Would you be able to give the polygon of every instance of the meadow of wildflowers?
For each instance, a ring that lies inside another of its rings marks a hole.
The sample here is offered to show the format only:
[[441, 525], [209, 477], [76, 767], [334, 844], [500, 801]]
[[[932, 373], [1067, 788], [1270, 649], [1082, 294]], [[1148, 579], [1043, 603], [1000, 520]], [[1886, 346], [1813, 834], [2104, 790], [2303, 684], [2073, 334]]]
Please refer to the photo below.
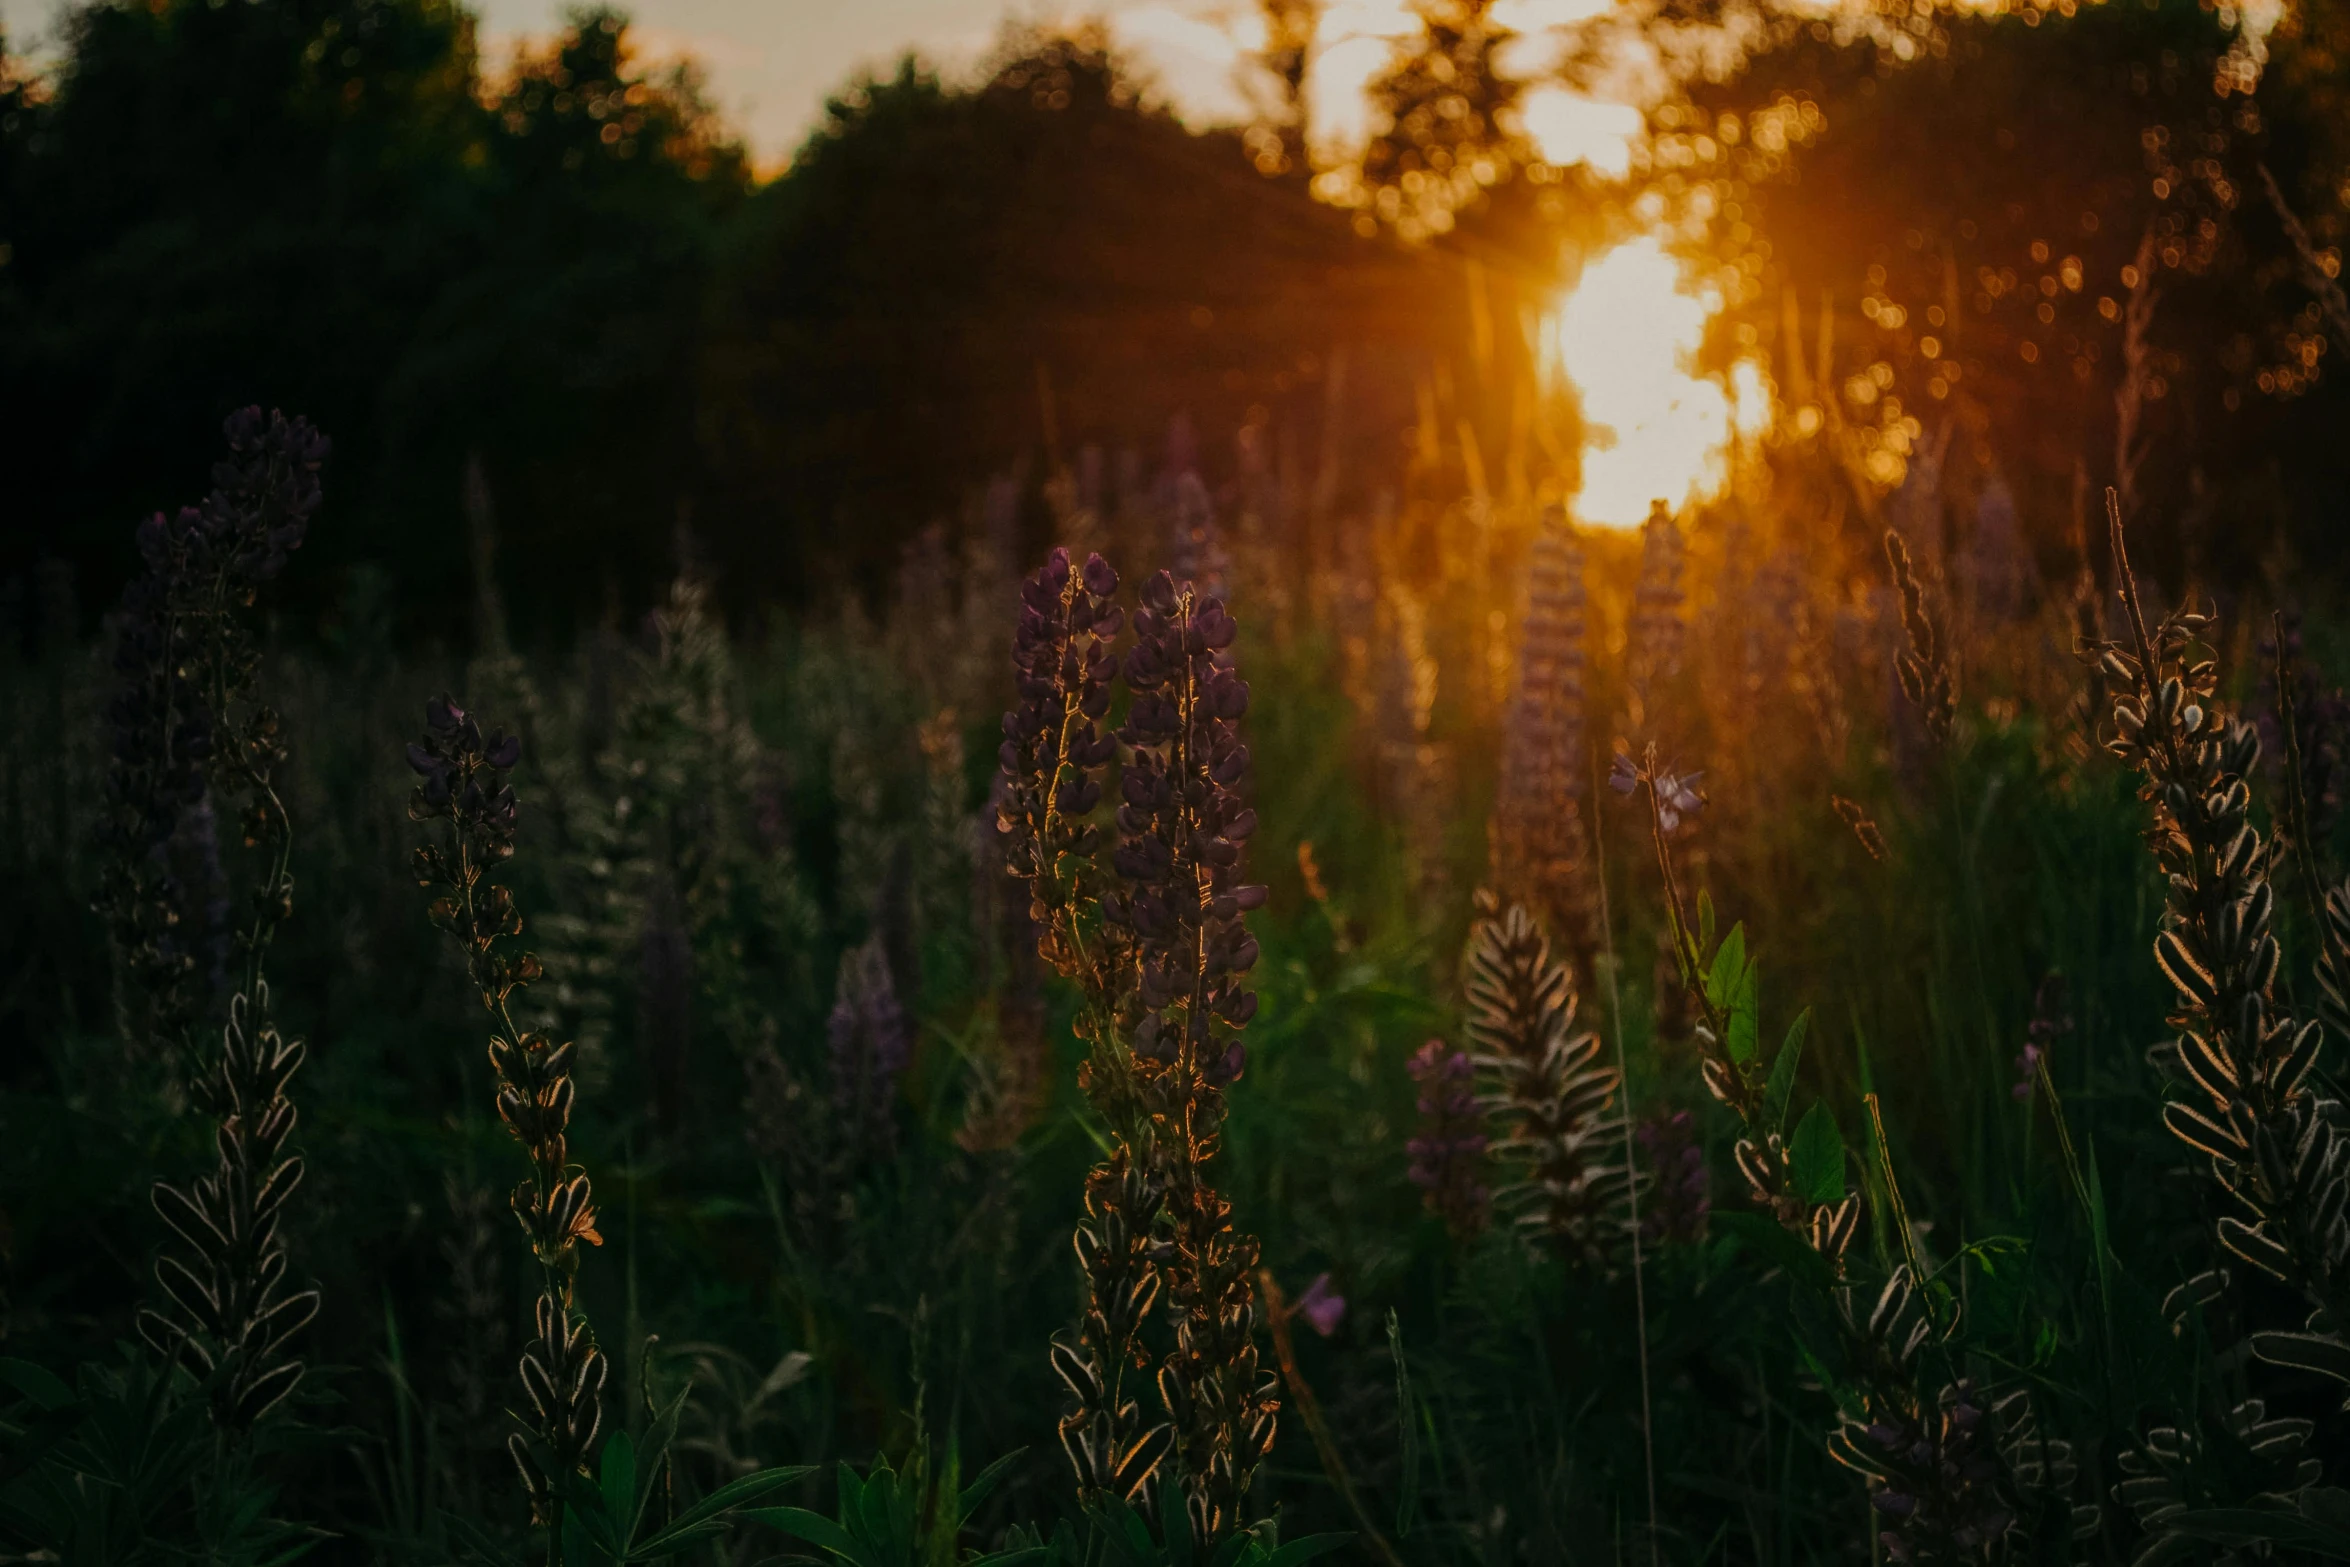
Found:
[[[51, 912], [11, 1015], [39, 1040], [40, 1074], [10, 1089], [8, 1348], [0, 1525], [25, 1560], [1114, 1561], [2174, 1561], [2330, 1558], [2350, 1547], [2339, 1384], [2350, 1381], [2350, 1182], [2329, 1058], [2350, 1023], [2350, 886], [2336, 885], [2339, 713], [2323, 626], [2134, 576], [2119, 515], [2088, 557], [2045, 571], [1954, 512], [1945, 538], [1837, 541], [1747, 492], [1614, 534], [1529, 499], [1414, 502], [1342, 546], [1185, 473], [1051, 523], [1085, 552], [923, 536], [884, 603], [729, 629], [688, 562], [642, 633], [598, 633], [567, 657], [272, 645], [266, 596], [317, 509], [328, 446], [301, 420], [235, 417], [211, 496], [138, 535], [145, 566], [97, 648], [11, 664], [7, 800], [12, 876]], [[1426, 527], [1476, 540], [1421, 580], [1369, 576]]]

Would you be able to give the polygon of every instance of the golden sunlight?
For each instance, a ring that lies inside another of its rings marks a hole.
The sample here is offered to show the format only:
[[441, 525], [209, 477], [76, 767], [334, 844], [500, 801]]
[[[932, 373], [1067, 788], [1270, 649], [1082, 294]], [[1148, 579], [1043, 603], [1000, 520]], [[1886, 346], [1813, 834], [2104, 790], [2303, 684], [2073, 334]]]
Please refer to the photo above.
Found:
[[1686, 292], [1683, 267], [1655, 237], [1626, 242], [1594, 258], [1543, 326], [1542, 357], [1546, 385], [1562, 374], [1575, 388], [1587, 429], [1575, 514], [1588, 524], [1636, 527], [1657, 498], [1676, 510], [1719, 493], [1729, 477], [1732, 443], [1761, 434], [1770, 417], [1770, 393], [1757, 364], [1742, 360], [1731, 372], [1728, 385], [1691, 368], [1709, 320], [1720, 301]]

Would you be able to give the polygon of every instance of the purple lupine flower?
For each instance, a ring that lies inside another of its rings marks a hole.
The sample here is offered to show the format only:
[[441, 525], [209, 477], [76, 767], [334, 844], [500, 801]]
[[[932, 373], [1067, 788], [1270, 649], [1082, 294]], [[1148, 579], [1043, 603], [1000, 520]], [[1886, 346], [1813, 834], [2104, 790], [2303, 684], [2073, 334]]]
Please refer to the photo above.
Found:
[[2029, 1102], [2035, 1096], [2039, 1067], [2056, 1041], [2074, 1029], [2074, 1020], [2066, 1006], [2066, 983], [2062, 975], [2053, 972], [2044, 977], [2036, 991], [2033, 1016], [2027, 1026], [2027, 1041], [2015, 1060], [2018, 1081], [2012, 1087], [2013, 1097], [2020, 1102]]
[[[1117, 753], [1117, 740], [1103, 730], [1115, 662], [1110, 645], [1123, 624], [1124, 612], [1110, 600], [1119, 585], [1116, 573], [1096, 554], [1074, 570], [1067, 550], [1056, 548], [1039, 571], [1024, 582], [1013, 647], [1018, 704], [1004, 715], [997, 820], [1010, 872], [1028, 883], [1040, 917], [1076, 895], [1062, 880], [1064, 864], [1083, 865], [1097, 836], [1089, 818], [1101, 799], [1100, 771]], [[1047, 952], [1064, 969], [1068, 954]]]
[[894, 1110], [899, 1076], [911, 1060], [913, 1036], [895, 987], [882, 939], [877, 935], [842, 955], [837, 975], [835, 1004], [827, 1020], [834, 1109], [840, 1130], [853, 1148], [871, 1158], [886, 1159], [895, 1153], [897, 1132]]
[[1260, 950], [1243, 917], [1265, 902], [1266, 888], [1242, 881], [1241, 856], [1258, 820], [1238, 791], [1251, 760], [1237, 728], [1249, 705], [1249, 687], [1236, 671], [1229, 651], [1238, 627], [1223, 605], [1160, 571], [1145, 585], [1124, 672], [1133, 697], [1122, 736], [1133, 752], [1122, 774], [1115, 869], [1126, 889], [1103, 902], [1104, 916], [1130, 934], [1137, 957], [1139, 1020], [1132, 1036], [1136, 1055], [1163, 1064], [1192, 1060], [1210, 1087], [1223, 1087], [1241, 1076], [1247, 1058], [1237, 1033], [1256, 1013], [1256, 995], [1243, 983]]
[[1348, 1302], [1332, 1288], [1330, 1274], [1324, 1271], [1316, 1277], [1296, 1302], [1293, 1309], [1308, 1322], [1321, 1337], [1329, 1338], [1344, 1320]]
[[1640, 1123], [1635, 1136], [1647, 1160], [1653, 1184], [1648, 1200], [1641, 1206], [1643, 1235], [1650, 1240], [1688, 1241], [1703, 1238], [1710, 1209], [1710, 1177], [1690, 1112], [1684, 1108]]
[[1542, 909], [1570, 948], [1580, 954], [1590, 948], [1597, 910], [1580, 807], [1587, 791], [1584, 670], [1586, 655], [1585, 589], [1581, 549], [1558, 507], [1549, 510], [1529, 552], [1527, 605], [1520, 631], [1515, 685], [1504, 717], [1502, 751], [1489, 829], [1490, 884], [1505, 900], [1530, 901]]
[[1701, 812], [1707, 802], [1703, 793], [1696, 787], [1702, 772], [1677, 773], [1657, 763], [1657, 747], [1649, 746], [1644, 760], [1636, 760], [1619, 740], [1619, 749], [1615, 752], [1609, 778], [1610, 789], [1619, 794], [1630, 795], [1644, 782], [1652, 787], [1659, 823], [1666, 834], [1674, 833], [1684, 820]]
[[[214, 468], [215, 488], [202, 505], [150, 516], [135, 532], [143, 572], [127, 588], [116, 621], [115, 669], [121, 683], [107, 710], [112, 749], [104, 782], [104, 833], [112, 852], [99, 902], [148, 1012], [152, 1036], [185, 1052], [209, 1007], [199, 980], [210, 967], [205, 956], [226, 930], [213, 916], [210, 873], [185, 874], [188, 847], [204, 862], [208, 832], [200, 820], [218, 790], [248, 786], [252, 767], [275, 750], [276, 717], [258, 708], [239, 726], [215, 704], [224, 692], [233, 703], [248, 694], [256, 654], [247, 613], [258, 589], [300, 543], [320, 498], [318, 474], [329, 444], [305, 421], [248, 407], [225, 422], [230, 457]], [[264, 825], [248, 811], [244, 826], [250, 838]]]
[[1406, 1146], [1410, 1158], [1409, 1179], [1424, 1190], [1426, 1208], [1441, 1217], [1456, 1236], [1473, 1235], [1487, 1223], [1491, 1193], [1483, 1180], [1488, 1142], [1474, 1089], [1475, 1067], [1471, 1055], [1450, 1049], [1443, 1041], [1431, 1039], [1409, 1061], [1408, 1070], [1420, 1087], [1417, 1130]]
[[1996, 1433], [1969, 1379], [1946, 1386], [1934, 1406], [1920, 1411], [1889, 1410], [1867, 1426], [1847, 1427], [1846, 1453], [1879, 1483], [1870, 1491], [1870, 1503], [1885, 1525], [1877, 1538], [1888, 1559], [1897, 1562], [1950, 1559], [1943, 1549], [1954, 1544], [1966, 1558], [2003, 1538], [2015, 1516]]

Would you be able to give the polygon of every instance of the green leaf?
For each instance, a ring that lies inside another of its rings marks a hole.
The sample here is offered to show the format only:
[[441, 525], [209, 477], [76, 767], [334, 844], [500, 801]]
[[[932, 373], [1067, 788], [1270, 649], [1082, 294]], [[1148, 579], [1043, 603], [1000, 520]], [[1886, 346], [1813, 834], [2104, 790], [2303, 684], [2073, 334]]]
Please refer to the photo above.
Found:
[[710, 1539], [724, 1537], [729, 1526], [722, 1520], [712, 1520], [681, 1528], [675, 1526], [664, 1530], [652, 1540], [630, 1547], [627, 1559], [630, 1563], [653, 1561], [681, 1554]]
[[1168, 1567], [1191, 1567], [1194, 1555], [1194, 1545], [1181, 1486], [1170, 1463], [1164, 1482], [1161, 1508]]
[[866, 1560], [852, 1536], [836, 1522], [810, 1510], [796, 1507], [748, 1508], [740, 1516], [747, 1521], [764, 1524], [820, 1547], [847, 1562], [862, 1563]]
[[1387, 1316], [1387, 1335], [1396, 1377], [1396, 1392], [1401, 1454], [1400, 1494], [1396, 1514], [1396, 1533], [1400, 1538], [1411, 1535], [1419, 1509], [1421, 1481], [1421, 1460], [1417, 1424], [1417, 1410], [1397, 1312], [1391, 1307]]
[[1823, 1101], [1816, 1101], [1800, 1122], [1790, 1148], [1791, 1173], [1797, 1196], [1814, 1205], [1839, 1202], [1845, 1194], [1845, 1150], [1836, 1122]]
[[2350, 1535], [2297, 1513], [2277, 1509], [2248, 1507], [2199, 1509], [2167, 1519], [2167, 1527], [2180, 1534], [2210, 1543], [2233, 1546], [2282, 1545], [2333, 1560], [2350, 1560]]
[[616, 1559], [616, 1552], [591, 1538], [583, 1513], [576, 1507], [566, 1507], [558, 1504], [562, 1544], [562, 1561], [572, 1564], [587, 1564], [592, 1567], [599, 1563], [610, 1563]]
[[1729, 1036], [1725, 1043], [1732, 1062], [1742, 1065], [1756, 1056], [1759, 1043], [1758, 963], [1747, 963], [1735, 986], [1730, 1005]]
[[812, 1466], [769, 1468], [728, 1483], [683, 1511], [665, 1528], [633, 1548], [641, 1556], [665, 1552], [671, 1537], [683, 1530], [698, 1528], [722, 1514], [760, 1499], [812, 1472]]
[[1704, 993], [1709, 1004], [1717, 1010], [1728, 1010], [1746, 965], [1746, 944], [1742, 924], [1733, 927], [1714, 954], [1709, 971], [1704, 980]]
[[1348, 1532], [1335, 1532], [1309, 1536], [1284, 1544], [1270, 1554], [1266, 1561], [1266, 1567], [1291, 1567], [1339, 1549], [1352, 1542], [1355, 1536]]
[[1767, 1132], [1782, 1132], [1808, 1030], [1808, 1007], [1794, 1020], [1773, 1062], [1765, 1094], [1763, 1129]]
[[908, 1567], [914, 1559], [915, 1522], [910, 1490], [887, 1460], [878, 1460], [861, 1482], [847, 1463], [840, 1464], [838, 1515], [841, 1523], [858, 1541], [861, 1548], [860, 1560], [872, 1567]]
[[1712, 1224], [1736, 1244], [1801, 1281], [1823, 1291], [1833, 1286], [1834, 1278], [1826, 1262], [1803, 1241], [1768, 1216], [1750, 1211], [1725, 1209], [1712, 1215]]
[[633, 1440], [624, 1428], [614, 1432], [606, 1441], [600, 1461], [600, 1488], [603, 1513], [616, 1539], [625, 1542], [634, 1535], [637, 1470]]
[[555, 1476], [558, 1498], [564, 1504], [566, 1556], [584, 1558], [569, 1543], [575, 1530], [581, 1537], [582, 1545], [591, 1544], [606, 1560], [621, 1560], [625, 1539], [606, 1510], [602, 1493], [595, 1484], [576, 1472], [566, 1472]]
[[1215, 1551], [1208, 1560], [1207, 1567], [1262, 1567], [1266, 1559], [1266, 1553], [1257, 1537], [1252, 1533], [1243, 1532], [1229, 1537]]
[[959, 1530], [998, 1482], [1018, 1463], [1027, 1450], [1023, 1447], [1004, 1455], [986, 1468], [953, 1500], [949, 1513], [951, 1519], [950, 1530]]
[[61, 1380], [40, 1366], [20, 1359], [0, 1358], [0, 1378], [45, 1411], [63, 1410], [77, 1402], [74, 1392]]

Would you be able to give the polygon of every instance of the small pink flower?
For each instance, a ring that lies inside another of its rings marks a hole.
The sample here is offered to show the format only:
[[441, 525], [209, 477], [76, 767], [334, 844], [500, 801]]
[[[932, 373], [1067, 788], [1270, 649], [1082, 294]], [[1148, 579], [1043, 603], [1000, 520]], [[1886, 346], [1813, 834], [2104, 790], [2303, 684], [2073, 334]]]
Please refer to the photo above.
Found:
[[1330, 1275], [1326, 1271], [1316, 1277], [1296, 1303], [1295, 1312], [1306, 1319], [1319, 1335], [1326, 1338], [1333, 1334], [1343, 1320], [1347, 1307], [1347, 1301], [1332, 1289]]

